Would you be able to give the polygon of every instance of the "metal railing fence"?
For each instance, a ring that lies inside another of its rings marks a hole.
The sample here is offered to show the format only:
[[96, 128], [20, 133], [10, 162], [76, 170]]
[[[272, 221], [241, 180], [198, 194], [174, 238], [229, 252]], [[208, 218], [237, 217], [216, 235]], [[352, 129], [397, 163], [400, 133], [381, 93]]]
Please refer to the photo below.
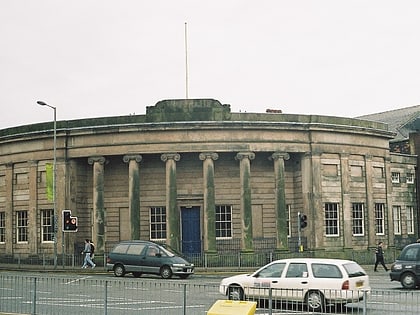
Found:
[[[0, 313], [34, 314], [47, 315], [53, 314], [68, 315], [72, 314], [107, 315], [126, 315], [137, 314], [156, 315], [160, 314], [171, 315], [199, 315], [206, 314], [216, 301], [227, 299], [219, 291], [219, 286], [212, 284], [196, 284], [183, 280], [164, 281], [151, 278], [97, 279], [92, 279], [83, 275], [27, 276], [0, 274]], [[296, 290], [261, 288], [254, 288], [256, 297], [264, 295], [264, 299], [259, 299], [256, 314], [263, 314], [268, 315], [289, 313], [318, 314], [338, 314], [383, 315], [384, 313], [405, 315], [420, 314], [420, 292], [415, 290], [372, 290], [372, 292], [320, 290], [321, 298], [331, 299], [330, 303], [325, 303], [320, 310], [312, 310], [304, 303], [306, 291]], [[343, 294], [350, 302], [343, 306]], [[359, 301], [360, 296], [364, 298]]]
[[[256, 269], [274, 260], [286, 258], [299, 257], [313, 257], [313, 253], [309, 251], [301, 253], [269, 251], [271, 252], [258, 252], [249, 253], [238, 251], [234, 251], [229, 253], [208, 253], [189, 255], [185, 257], [197, 267], [205, 269], [212, 268], [229, 268], [237, 270], [251, 268]], [[51, 266], [54, 266], [54, 256], [51, 254], [42, 254], [30, 256], [17, 254], [11, 255], [0, 255], [0, 264], [12, 266], [15, 268], [25, 268], [28, 266], [37, 266], [38, 268], [51, 269]], [[60, 254], [57, 258], [57, 267], [79, 269], [83, 263], [84, 255], [80, 254]], [[348, 253], [347, 257], [341, 257], [355, 261], [362, 265], [372, 265], [375, 261], [374, 254], [370, 252], [361, 252], [356, 251]], [[107, 254], [103, 255], [96, 254], [94, 260], [98, 267], [105, 266]], [[387, 263], [393, 262], [395, 258], [394, 254], [387, 257]]]

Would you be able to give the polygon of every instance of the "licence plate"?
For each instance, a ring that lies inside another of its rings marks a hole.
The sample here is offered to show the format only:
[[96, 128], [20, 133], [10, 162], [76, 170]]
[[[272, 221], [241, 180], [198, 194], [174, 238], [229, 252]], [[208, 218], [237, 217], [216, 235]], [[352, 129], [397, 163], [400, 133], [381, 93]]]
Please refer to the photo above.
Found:
[[356, 284], [356, 288], [358, 288], [363, 287], [364, 281], [357, 281]]

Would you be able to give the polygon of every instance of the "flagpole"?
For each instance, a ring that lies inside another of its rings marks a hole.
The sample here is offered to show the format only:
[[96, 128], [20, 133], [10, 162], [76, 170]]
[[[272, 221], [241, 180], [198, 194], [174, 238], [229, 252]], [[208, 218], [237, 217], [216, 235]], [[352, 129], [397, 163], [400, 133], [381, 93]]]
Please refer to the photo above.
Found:
[[186, 95], [186, 99], [190, 98], [189, 97], [188, 92], [188, 53], [187, 36], [187, 22], [185, 22], [184, 27], [184, 33], [185, 51], [185, 70], [186, 88], [186, 92], [185, 90]]

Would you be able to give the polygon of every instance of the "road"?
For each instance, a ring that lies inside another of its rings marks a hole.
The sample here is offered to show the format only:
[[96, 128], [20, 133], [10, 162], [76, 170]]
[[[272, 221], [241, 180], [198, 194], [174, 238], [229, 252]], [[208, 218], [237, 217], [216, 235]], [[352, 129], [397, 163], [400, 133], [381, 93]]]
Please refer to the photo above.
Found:
[[[12, 312], [61, 315], [73, 314], [88, 314], [92, 315], [101, 314], [142, 314], [153, 315], [157, 314], [174, 315], [184, 314], [193, 315], [205, 314], [216, 301], [226, 298], [217, 292], [220, 281], [227, 274], [197, 274], [186, 280], [177, 279], [165, 280], [152, 276], [144, 276], [140, 278], [134, 278], [129, 275], [123, 278], [115, 278], [112, 273], [84, 271], [77, 273], [52, 272], [44, 273], [25, 272], [23, 271], [9, 272], [2, 271], [0, 275], [1, 282], [0, 291], [0, 311]], [[381, 315], [385, 312], [392, 314], [419, 314], [420, 290], [404, 290], [399, 283], [391, 282], [386, 272], [372, 273], [370, 277], [372, 292], [367, 304], [370, 315]], [[342, 310], [337, 311], [342, 314], [362, 314], [361, 303], [350, 305]], [[280, 305], [281, 309], [271, 314], [282, 314], [295, 312], [297, 307], [293, 305]], [[269, 314], [268, 310], [259, 308], [255, 314]], [[36, 300], [35, 308], [32, 300]]]

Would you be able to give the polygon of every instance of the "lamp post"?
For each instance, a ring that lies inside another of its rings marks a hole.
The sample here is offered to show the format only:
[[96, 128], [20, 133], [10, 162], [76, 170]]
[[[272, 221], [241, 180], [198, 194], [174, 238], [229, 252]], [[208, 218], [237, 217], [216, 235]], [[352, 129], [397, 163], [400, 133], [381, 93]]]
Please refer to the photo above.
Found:
[[58, 220], [56, 202], [56, 107], [50, 105], [43, 101], [37, 101], [37, 104], [41, 106], [46, 106], [54, 110], [54, 124], [53, 131], [54, 135], [53, 146], [53, 211], [54, 219], [53, 217], [54, 223], [53, 227], [54, 247], [54, 268], [58, 267], [57, 266], [57, 230]]

